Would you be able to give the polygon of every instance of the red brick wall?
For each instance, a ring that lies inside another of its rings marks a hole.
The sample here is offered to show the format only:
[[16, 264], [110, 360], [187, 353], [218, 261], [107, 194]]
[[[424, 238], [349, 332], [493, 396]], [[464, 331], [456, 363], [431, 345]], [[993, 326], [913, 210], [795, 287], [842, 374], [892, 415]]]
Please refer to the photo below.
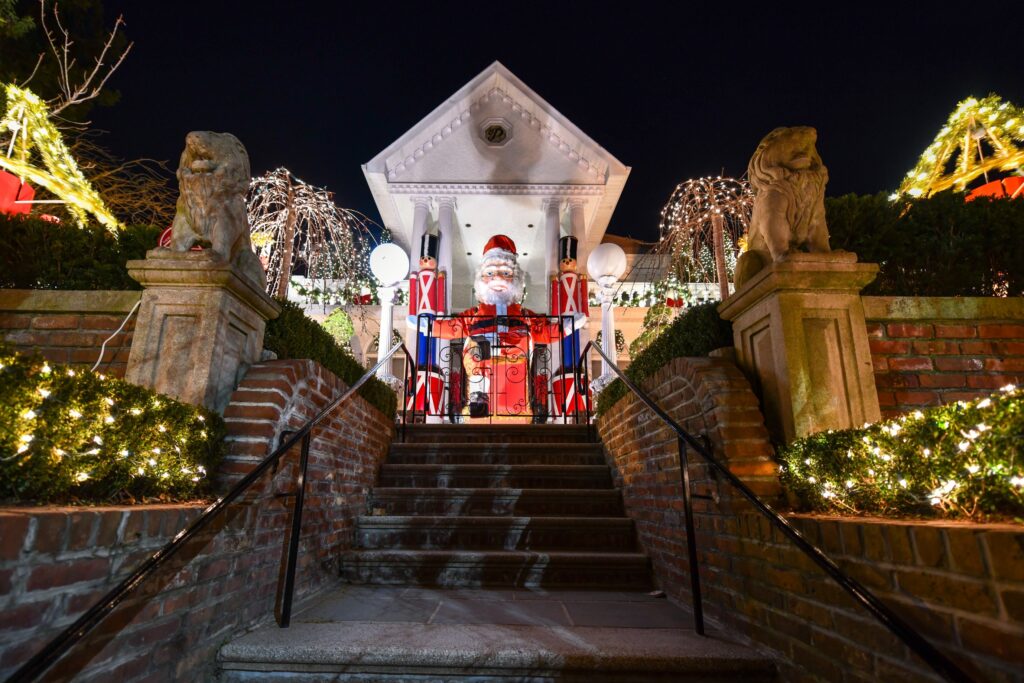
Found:
[[1018, 384], [1024, 382], [1024, 299], [863, 297], [880, 407], [885, 418], [925, 407], [981, 397], [1009, 383]]
[[[103, 342], [115, 332], [140, 297], [141, 292], [129, 291], [72, 291], [0, 290], [0, 339], [12, 344], [18, 351], [27, 353], [38, 352], [50, 362], [78, 365], [90, 368], [98, 361]], [[124, 329], [107, 343], [102, 362], [96, 370], [117, 377], [124, 377], [130, 349], [135, 320], [134, 316], [125, 325]]]
[[[710, 620], [735, 635], [770, 649], [780, 658], [781, 680], [866, 681], [890, 680], [913, 681], [937, 680], [927, 665], [917, 659], [731, 488], [715, 478], [691, 456], [690, 472], [695, 498], [695, 526], [705, 610]], [[1024, 657], [1024, 532], [1021, 527], [914, 523], [794, 516], [793, 523], [849, 571], [981, 680], [1022, 681]], [[675, 436], [632, 396], [626, 396], [600, 418], [598, 425], [629, 515], [636, 521], [640, 542], [652, 558], [656, 579], [671, 599], [685, 606], [691, 604], [685, 534]], [[724, 359], [677, 359], [642, 385], [690, 433], [708, 432], [716, 455], [765, 498], [779, 491], [766, 431], [752, 391], [736, 367]]]
[[[276, 497], [272, 494], [291, 490], [297, 447], [272, 479], [267, 477], [185, 553], [177, 564], [144, 585], [142, 597], [118, 608], [81, 647], [64, 660], [47, 680], [142, 682], [213, 680], [216, 651], [229, 635], [272, 617], [293, 499]], [[0, 512], [0, 676], [2, 679], [202, 511], [199, 504], [100, 508], [7, 509]], [[301, 600], [338, 577], [340, 554], [352, 544], [353, 518], [361, 509], [390, 441], [394, 422], [356, 396], [324, 429], [313, 432], [296, 595]], [[278, 361], [251, 367], [227, 410], [231, 454], [224, 464], [224, 480], [234, 480], [277, 444], [278, 429], [314, 413], [345, 388], [335, 376], [311, 361]]]

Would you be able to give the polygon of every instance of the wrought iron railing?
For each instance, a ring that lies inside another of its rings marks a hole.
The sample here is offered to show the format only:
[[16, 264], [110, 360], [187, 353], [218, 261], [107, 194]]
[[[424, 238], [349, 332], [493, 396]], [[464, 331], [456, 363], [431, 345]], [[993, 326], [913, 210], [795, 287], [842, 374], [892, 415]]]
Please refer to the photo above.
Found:
[[954, 683], [972, 683], [973, 679], [863, 585], [847, 574], [817, 546], [809, 541], [785, 518], [763, 501], [733, 473], [713, 456], [709, 447], [693, 436], [675, 421], [643, 391], [626, 376], [598, 345], [589, 342], [581, 355], [581, 365], [586, 358], [590, 349], [594, 348], [612, 371], [636, 396], [676, 433], [681, 475], [688, 560], [689, 564], [695, 629], [698, 634], [704, 635], [704, 620], [688, 468], [687, 447], [692, 448], [722, 477], [741, 493], [750, 503], [805, 554], [843, 588], [847, 593], [943, 678]]
[[581, 353], [578, 331], [573, 315], [553, 316], [525, 313], [506, 315], [420, 315], [417, 319], [417, 376], [405, 391], [408, 420], [421, 423], [431, 417], [454, 423], [470, 420], [528, 420], [535, 423], [590, 424], [591, 402], [584, 371], [576, 361]]
[[54, 638], [9, 677], [5, 683], [29, 683], [36, 680], [95, 628], [106, 616], [138, 590], [144, 582], [163, 566], [267, 472], [275, 473], [280, 460], [298, 444], [300, 448], [300, 456], [294, 491], [284, 494], [294, 498], [292, 520], [286, 556], [283, 588], [280, 593], [280, 611], [276, 615], [279, 627], [287, 628], [290, 624], [305, 494], [309, 452], [313, 429], [345, 402], [401, 349], [406, 355], [406, 377], [415, 372], [414, 361], [403, 343], [398, 343], [345, 392], [330, 403], [296, 431], [283, 433], [280, 445], [250, 472], [163, 547], [158, 550], [74, 622]]

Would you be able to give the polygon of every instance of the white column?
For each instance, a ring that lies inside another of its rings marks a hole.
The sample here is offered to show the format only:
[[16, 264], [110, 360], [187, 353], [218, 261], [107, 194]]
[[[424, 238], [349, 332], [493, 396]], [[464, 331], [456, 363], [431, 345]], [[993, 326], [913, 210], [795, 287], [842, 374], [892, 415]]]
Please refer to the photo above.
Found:
[[438, 197], [438, 222], [440, 237], [440, 242], [438, 264], [439, 271], [445, 272], [447, 281], [446, 296], [446, 308], [450, 313], [451, 307], [452, 250], [454, 237], [457, 232], [457, 226], [455, 218], [455, 210], [457, 206], [456, 197]]
[[586, 204], [586, 200], [578, 198], [573, 198], [568, 201], [570, 217], [570, 225], [569, 234], [577, 238], [578, 242], [578, 263], [585, 264], [589, 255], [589, 251], [587, 240], [584, 211]]
[[[605, 276], [600, 279], [601, 293], [600, 291], [602, 314], [602, 349], [608, 357], [617, 363], [617, 358], [615, 345], [614, 320], [613, 310], [614, 306], [614, 286], [617, 281], [615, 277]], [[607, 361], [602, 359], [602, 379], [604, 384], [614, 379], [613, 371]]]
[[426, 232], [430, 216], [431, 197], [427, 196], [415, 196], [410, 198], [414, 205], [413, 228], [409, 248], [410, 260], [414, 271], [418, 270], [418, 262], [420, 254], [420, 246], [422, 235]]
[[[438, 272], [445, 272], [446, 280], [445, 295], [446, 311], [450, 313], [452, 309], [452, 247], [457, 228], [455, 217], [456, 197], [438, 197], [438, 222], [440, 239], [438, 261]], [[438, 339], [438, 361], [450, 358], [450, 340], [444, 339]], [[439, 423], [444, 420], [441, 416], [427, 416], [427, 423]], [[447, 393], [442, 396], [441, 404], [446, 406], [448, 398]]]
[[[381, 312], [380, 329], [378, 341], [378, 360], [386, 355], [392, 346], [393, 322], [393, 305], [397, 286], [380, 286], [377, 290], [381, 305]], [[389, 363], [378, 368], [377, 377], [383, 381], [391, 383], [396, 379], [391, 375]]]
[[542, 200], [542, 207], [545, 217], [545, 243], [546, 247], [545, 262], [545, 269], [550, 282], [550, 277], [558, 273], [558, 248], [561, 235], [561, 209], [564, 201], [555, 197]]

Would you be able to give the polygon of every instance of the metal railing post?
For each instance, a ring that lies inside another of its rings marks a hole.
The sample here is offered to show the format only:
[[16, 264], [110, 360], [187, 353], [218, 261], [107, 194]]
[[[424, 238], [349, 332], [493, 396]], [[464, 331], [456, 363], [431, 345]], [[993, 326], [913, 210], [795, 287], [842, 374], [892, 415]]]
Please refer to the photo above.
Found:
[[293, 599], [297, 558], [301, 533], [305, 486], [311, 437], [311, 432], [307, 431], [301, 441], [300, 461], [295, 493], [295, 499], [287, 559], [280, 621], [279, 626], [284, 629], [289, 627]]
[[688, 462], [686, 454], [686, 443], [681, 436], [677, 436], [677, 440], [683, 498], [688, 557], [690, 572], [695, 631], [699, 635], [705, 634], [701, 591], [699, 573], [699, 568], [692, 508]]

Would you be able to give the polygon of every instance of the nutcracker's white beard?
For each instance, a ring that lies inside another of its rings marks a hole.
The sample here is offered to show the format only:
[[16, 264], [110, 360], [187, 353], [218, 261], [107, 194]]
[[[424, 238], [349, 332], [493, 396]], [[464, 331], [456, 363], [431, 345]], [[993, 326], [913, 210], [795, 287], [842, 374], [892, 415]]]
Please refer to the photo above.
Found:
[[[478, 302], [494, 305], [510, 305], [521, 301], [524, 292], [525, 276], [514, 257], [510, 258], [486, 258], [477, 270], [475, 275], [474, 288]], [[489, 282], [485, 282], [481, 277], [481, 273], [485, 266], [503, 265], [513, 269], [514, 274], [512, 282], [501, 279], [493, 279]], [[506, 287], [502, 289], [492, 289], [492, 285], [500, 285]]]

